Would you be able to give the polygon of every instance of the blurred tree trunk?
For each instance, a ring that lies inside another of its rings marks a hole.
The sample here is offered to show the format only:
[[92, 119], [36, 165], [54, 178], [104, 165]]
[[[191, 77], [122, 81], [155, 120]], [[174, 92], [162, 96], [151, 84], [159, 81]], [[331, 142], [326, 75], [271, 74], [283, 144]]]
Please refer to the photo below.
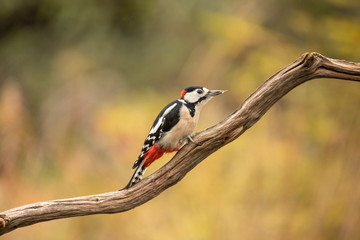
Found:
[[309, 80], [317, 78], [333, 78], [356, 81], [360, 81], [360, 64], [346, 61], [327, 58], [317, 53], [306, 53], [294, 62], [278, 72], [266, 81], [232, 114], [216, 125], [196, 134], [193, 139], [198, 144], [190, 143], [186, 145], [166, 164], [156, 172], [129, 189], [101, 194], [74, 198], [40, 202], [8, 210], [0, 213], [0, 236], [17, 228], [49, 220], [94, 214], [117, 213], [127, 211], [140, 205], [150, 200], [178, 182], [198, 164], [208, 156], [238, 137], [258, 121], [271, 107], [275, 103], [295, 87]]

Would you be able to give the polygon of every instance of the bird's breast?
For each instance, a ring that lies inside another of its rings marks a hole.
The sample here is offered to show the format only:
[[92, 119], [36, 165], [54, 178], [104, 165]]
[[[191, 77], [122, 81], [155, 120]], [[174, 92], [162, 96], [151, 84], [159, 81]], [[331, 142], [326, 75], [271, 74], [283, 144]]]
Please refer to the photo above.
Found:
[[180, 119], [178, 123], [169, 131], [163, 135], [162, 139], [160, 139], [159, 144], [166, 149], [171, 149], [178, 148], [182, 145], [181, 140], [182, 140], [191, 134], [194, 130], [197, 124], [199, 117], [199, 113], [195, 112], [194, 116], [192, 117], [187, 107], [186, 106], [182, 106], [180, 110]]

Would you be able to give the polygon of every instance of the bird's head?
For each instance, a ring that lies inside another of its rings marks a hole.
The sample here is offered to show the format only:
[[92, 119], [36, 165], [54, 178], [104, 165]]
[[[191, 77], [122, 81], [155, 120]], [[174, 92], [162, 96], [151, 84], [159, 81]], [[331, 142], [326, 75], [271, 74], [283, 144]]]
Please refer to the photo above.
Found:
[[225, 90], [210, 90], [204, 87], [196, 86], [192, 86], [184, 89], [181, 93], [181, 99], [185, 100], [188, 103], [195, 104], [199, 104], [200, 102], [202, 106], [203, 105], [209, 101], [212, 98], [225, 92], [227, 91]]

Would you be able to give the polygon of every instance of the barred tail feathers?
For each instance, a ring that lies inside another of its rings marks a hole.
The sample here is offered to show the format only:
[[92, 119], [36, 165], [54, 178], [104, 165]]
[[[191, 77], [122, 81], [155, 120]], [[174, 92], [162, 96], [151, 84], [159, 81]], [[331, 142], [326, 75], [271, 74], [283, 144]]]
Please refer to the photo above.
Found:
[[132, 186], [140, 181], [141, 181], [142, 178], [145, 173], [145, 172], [147, 168], [147, 167], [144, 166], [143, 163], [139, 165], [136, 169], [128, 184], [127, 184], [125, 188], [128, 188]]
[[[144, 154], [142, 153], [138, 159], [136, 161], [133, 168], [136, 167], [136, 169], [128, 184], [126, 185], [125, 189], [130, 187], [139, 182], [142, 178], [146, 170], [154, 161], [163, 156], [164, 153], [176, 151], [179, 149], [166, 149], [168, 150], [162, 149], [159, 145], [155, 144]], [[141, 162], [138, 161], [141, 159]]]

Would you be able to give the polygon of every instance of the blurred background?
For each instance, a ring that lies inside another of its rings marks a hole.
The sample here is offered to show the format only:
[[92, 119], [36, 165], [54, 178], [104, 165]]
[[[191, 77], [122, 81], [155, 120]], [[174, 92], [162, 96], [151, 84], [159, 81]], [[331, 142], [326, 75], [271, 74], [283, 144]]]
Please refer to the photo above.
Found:
[[[110, 0], [71, 1], [67, 0], [6, 0], [0, 2], [0, 211], [33, 202], [107, 192], [123, 188], [132, 174], [131, 167], [138, 155], [152, 123], [159, 111], [169, 102], [177, 98], [184, 87], [200, 84], [211, 89], [228, 89], [227, 93], [211, 101], [203, 110], [197, 131], [215, 124], [230, 114], [265, 80], [305, 52], [316, 51], [329, 57], [360, 62], [360, 4], [358, 0], [238, 0], [211, 1], [199, 0], [168, 1]], [[274, 106], [261, 120], [238, 139], [210, 156], [176, 185], [142, 206], [122, 214], [89, 216], [52, 221], [20, 229], [5, 235], [3, 239], [88, 239], [283, 239], [360, 239], [360, 93], [360, 85], [355, 82], [325, 79], [311, 81], [296, 88]], [[147, 175], [159, 168], [174, 155], [169, 155], [154, 163], [148, 171]]]

